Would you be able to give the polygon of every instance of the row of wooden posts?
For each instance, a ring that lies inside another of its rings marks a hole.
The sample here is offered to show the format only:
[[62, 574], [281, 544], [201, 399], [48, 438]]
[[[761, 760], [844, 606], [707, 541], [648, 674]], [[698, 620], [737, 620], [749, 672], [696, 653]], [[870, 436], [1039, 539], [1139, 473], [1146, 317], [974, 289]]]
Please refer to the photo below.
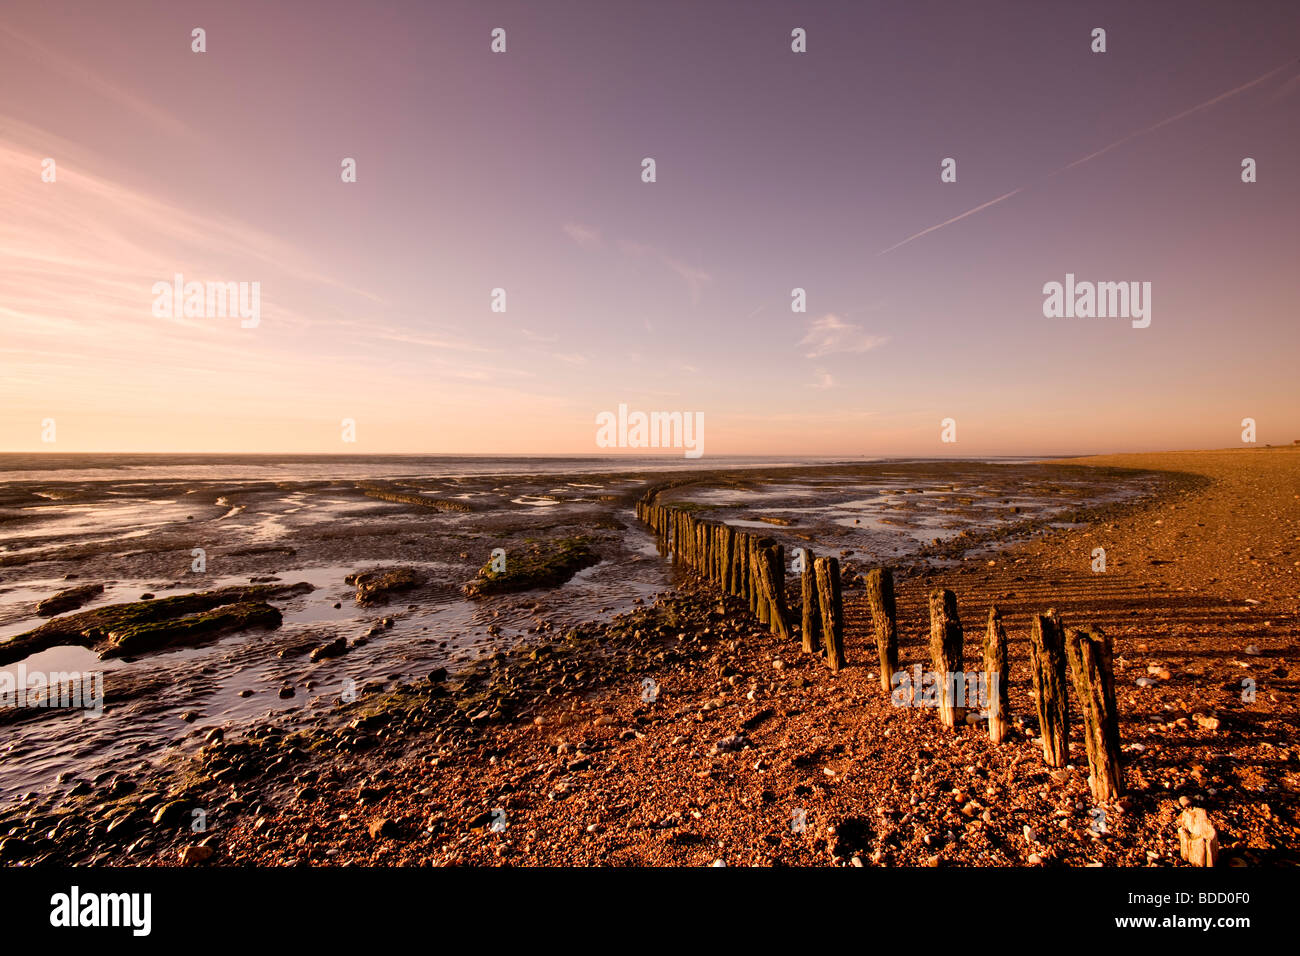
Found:
[[[1092, 793], [1098, 801], [1110, 802], [1122, 794], [1118, 717], [1113, 681], [1111, 640], [1100, 628], [1064, 628], [1056, 612], [1050, 610], [1031, 621], [1030, 661], [1044, 761], [1051, 768], [1067, 764], [1069, 724], [1067, 663], [1082, 714]], [[774, 539], [701, 518], [684, 509], [658, 503], [653, 490], [637, 503], [636, 516], [653, 530], [676, 562], [722, 590], [747, 602], [752, 613], [780, 639], [793, 639], [793, 617], [786, 600], [784, 547]], [[801, 572], [800, 637], [804, 653], [824, 651], [827, 665], [836, 673], [846, 664], [840, 566], [836, 557], [816, 557], [805, 547], [796, 566]], [[938, 712], [943, 725], [957, 728], [966, 721], [965, 688], [964, 638], [953, 591], [935, 588], [929, 596], [931, 664], [939, 691]], [[989, 737], [994, 744], [1004, 741], [1009, 723], [1007, 633], [999, 609], [993, 605], [988, 613], [983, 644], [984, 672]], [[880, 686], [891, 694], [898, 668], [897, 615], [893, 575], [888, 567], [870, 570], [865, 581], [879, 663]]]

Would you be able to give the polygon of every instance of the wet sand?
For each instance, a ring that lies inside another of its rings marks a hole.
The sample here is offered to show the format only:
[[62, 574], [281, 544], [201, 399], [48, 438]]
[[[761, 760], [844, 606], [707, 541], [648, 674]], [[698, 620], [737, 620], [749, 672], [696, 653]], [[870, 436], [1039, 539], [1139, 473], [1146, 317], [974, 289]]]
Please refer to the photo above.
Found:
[[[989, 468], [962, 464], [870, 479], [888, 506], [864, 508], [827, 485], [864, 476], [830, 469], [643, 479], [604, 492], [624, 550], [607, 568], [631, 558], [665, 576], [657, 602], [629, 594], [621, 614], [557, 623], [548, 607], [478, 663], [377, 681], [354, 703], [283, 712], [251, 724], [198, 722], [148, 762], [75, 776], [10, 806], [0, 824], [4, 860], [176, 864], [189, 846], [189, 862], [247, 863], [781, 865], [1173, 864], [1178, 861], [1175, 817], [1184, 803], [1208, 810], [1229, 862], [1274, 863], [1296, 861], [1296, 601], [1300, 568], [1300, 452], [1263, 450], [1098, 458], [1012, 469], [1011, 490], [989, 486]], [[673, 579], [629, 509], [648, 482], [673, 484], [672, 493], [736, 521], [757, 520], [776, 537], [843, 544], [850, 575], [883, 560], [898, 569], [901, 665], [927, 662], [925, 595], [936, 585], [956, 591], [973, 668], [984, 615], [996, 600], [1011, 632], [1011, 705], [1027, 725], [1009, 744], [992, 748], [977, 727], [947, 733], [930, 710], [894, 706], [878, 686], [862, 590], [846, 590], [848, 668], [835, 676], [710, 591]], [[1127, 795], [1097, 827], [1076, 727], [1070, 769], [1048, 772], [1035, 746], [1025, 647], [1028, 616], [1049, 606], [1069, 623], [1099, 623], [1114, 637]], [[908, 510], [909, 483], [934, 504]], [[481, 545], [456, 571], [472, 572], [485, 558]], [[1091, 570], [1097, 546], [1107, 549], [1106, 572]], [[1243, 701], [1242, 678], [1256, 681], [1254, 701]], [[440, 511], [428, 521], [464, 521], [465, 515]], [[206, 831], [191, 828], [196, 808], [206, 813]], [[511, 488], [512, 500], [547, 490]], [[1106, 498], [1099, 484], [1131, 493]]]

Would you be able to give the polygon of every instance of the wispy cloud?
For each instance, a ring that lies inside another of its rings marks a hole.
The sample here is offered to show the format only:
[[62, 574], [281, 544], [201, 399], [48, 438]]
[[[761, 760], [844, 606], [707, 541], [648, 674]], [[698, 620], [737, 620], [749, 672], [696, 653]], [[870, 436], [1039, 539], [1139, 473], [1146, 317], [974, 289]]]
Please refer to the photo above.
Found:
[[114, 84], [101, 75], [93, 73], [82, 64], [63, 55], [54, 49], [0, 21], [0, 40], [7, 41], [2, 45], [10, 51], [17, 50], [39, 64], [40, 71], [53, 71], [81, 85], [89, 95], [103, 97], [147, 119], [171, 133], [188, 138], [195, 138], [195, 132], [178, 118], [145, 99]]
[[574, 365], [585, 365], [588, 361], [587, 357], [579, 353], [554, 353], [547, 353], [553, 358], [564, 363]]
[[712, 276], [704, 270], [686, 263], [664, 252], [655, 246], [631, 240], [618, 240], [617, 245], [620, 251], [631, 257], [647, 257], [655, 259], [682, 279], [686, 284], [690, 293], [692, 304], [698, 305], [705, 285], [712, 280]]
[[814, 358], [836, 353], [861, 353], [884, 344], [888, 338], [870, 334], [857, 324], [847, 322], [835, 314], [828, 314], [811, 322], [807, 333], [798, 344], [806, 348], [805, 357]]
[[604, 244], [600, 231], [595, 228], [571, 222], [563, 224], [562, 229], [566, 235], [581, 247], [588, 250], [594, 250], [603, 248]]
[[[650, 244], [630, 239], [617, 239], [612, 244], [622, 254], [630, 258], [648, 258], [657, 261], [686, 284], [693, 304], [698, 305], [704, 288], [712, 280], [712, 276], [703, 269], [692, 265]], [[607, 247], [600, 228], [575, 222], [565, 222], [561, 227], [563, 232], [580, 247], [588, 251], [598, 251]]]
[[811, 388], [821, 390], [833, 388], [836, 383], [833, 376], [827, 371], [819, 368], [815, 370], [816, 380], [806, 386]]

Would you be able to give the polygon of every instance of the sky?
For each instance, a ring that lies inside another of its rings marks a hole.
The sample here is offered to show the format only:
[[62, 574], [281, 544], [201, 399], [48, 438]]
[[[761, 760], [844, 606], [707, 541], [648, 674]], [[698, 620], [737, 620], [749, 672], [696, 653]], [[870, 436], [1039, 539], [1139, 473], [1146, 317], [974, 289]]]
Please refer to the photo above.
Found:
[[[1300, 440], [1300, 6], [1294, 3], [767, 2], [183, 2], [8, 0], [0, 17], [0, 451], [585, 454], [646, 450], [597, 446], [596, 416], [619, 408], [702, 415], [708, 455], [1034, 455], [1238, 446], [1248, 417], [1261, 444]], [[1044, 316], [1044, 285], [1076, 281], [1151, 283], [1151, 321]], [[155, 287], [179, 274], [189, 281], [259, 283], [258, 323], [217, 315], [158, 317]], [[940, 181], [943, 159], [955, 159], [956, 182]], [[792, 289], [806, 290], [806, 312], [792, 312]], [[806, 53], [791, 50], [793, 29], [806, 30]], [[1241, 182], [1245, 157], [1256, 160], [1256, 182]], [[491, 51], [493, 29], [505, 29], [505, 53]], [[343, 182], [343, 159], [356, 160], [356, 182]], [[1105, 53], [1093, 52], [1093, 29], [1105, 29]], [[505, 289], [505, 312], [492, 311], [493, 289]], [[206, 52], [193, 52], [193, 29], [205, 30]], [[655, 182], [643, 182], [644, 158], [655, 159]]]

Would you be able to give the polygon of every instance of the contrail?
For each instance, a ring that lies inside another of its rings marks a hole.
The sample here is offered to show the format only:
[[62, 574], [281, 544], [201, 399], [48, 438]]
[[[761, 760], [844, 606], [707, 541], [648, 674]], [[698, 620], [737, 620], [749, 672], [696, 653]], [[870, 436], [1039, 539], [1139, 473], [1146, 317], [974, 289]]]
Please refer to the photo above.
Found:
[[1001, 202], [1017, 194], [1027, 187], [1020, 187], [994, 199], [988, 201], [945, 221], [927, 228], [882, 251], [878, 255], [882, 255], [929, 233], [974, 214], [984, 209]]
[[[1217, 95], [1203, 102], [1145, 128], [1133, 132], [1100, 149], [1047, 174], [1035, 182], [1040, 182], [1094, 159], [1135, 138], [1144, 135], [1236, 95], [1259, 84], [1293, 64], [1287, 63], [1233, 89]], [[881, 251], [878, 255], [883, 255], [916, 239], [981, 211], [1013, 196], [1030, 187], [1026, 184], [947, 220], [920, 231]]]

